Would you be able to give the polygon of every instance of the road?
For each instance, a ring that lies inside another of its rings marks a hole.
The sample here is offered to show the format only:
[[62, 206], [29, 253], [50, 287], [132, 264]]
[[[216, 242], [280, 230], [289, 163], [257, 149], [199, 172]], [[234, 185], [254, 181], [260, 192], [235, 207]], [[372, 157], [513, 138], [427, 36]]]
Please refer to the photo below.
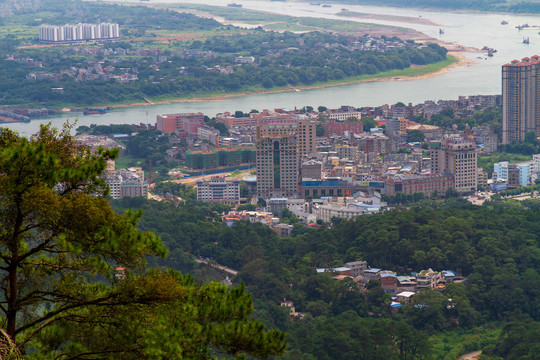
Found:
[[195, 259], [196, 262], [200, 264], [203, 264], [208, 265], [215, 268], [223, 271], [233, 276], [238, 274], [238, 271], [219, 264], [215, 262], [211, 262], [207, 260], [201, 259]]

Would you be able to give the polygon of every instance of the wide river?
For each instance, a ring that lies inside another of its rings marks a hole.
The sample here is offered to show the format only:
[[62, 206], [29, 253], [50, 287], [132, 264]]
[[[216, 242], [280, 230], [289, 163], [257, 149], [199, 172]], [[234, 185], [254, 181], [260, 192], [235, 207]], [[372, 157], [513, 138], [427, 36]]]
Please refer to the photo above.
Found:
[[[448, 42], [476, 48], [488, 46], [498, 50], [494, 57], [488, 58], [482, 53], [468, 53], [464, 55], [475, 62], [470, 66], [451, 68], [447, 73], [432, 78], [402, 81], [377, 81], [351, 84], [327, 88], [268, 94], [260, 94], [241, 96], [214, 101], [188, 102], [118, 108], [103, 115], [93, 115], [85, 116], [77, 112], [60, 113], [52, 117], [33, 120], [29, 123], [13, 123], [5, 125], [27, 136], [37, 132], [41, 123], [51, 122], [59, 128], [66, 120], [78, 118], [77, 125], [104, 124], [122, 124], [155, 123], [156, 114], [183, 112], [202, 112], [211, 117], [222, 112], [240, 110], [246, 112], [252, 109], [294, 108], [309, 105], [315, 107], [319, 106], [336, 107], [341, 105], [364, 106], [374, 106], [404, 102], [420, 103], [426, 100], [455, 99], [460, 95], [497, 94], [501, 93], [501, 66], [512, 60], [534, 55], [540, 51], [540, 16], [536, 16], [459, 12], [428, 11], [420, 9], [410, 9], [370, 6], [333, 4], [328, 8], [295, 2], [278, 2], [247, 0], [234, 0], [245, 8], [289, 15], [335, 19], [345, 19], [334, 15], [344, 7], [354, 12], [427, 18], [441, 26], [435, 26], [387, 21], [358, 19], [357, 21], [408, 27]], [[224, 6], [232, 0], [159, 0], [168, 3], [194, 3]], [[515, 26], [528, 23], [529, 29], [519, 31]], [[523, 44], [524, 37], [530, 37], [530, 44]], [[439, 36], [439, 28], [444, 28], [444, 34]], [[502, 20], [508, 21], [508, 25], [501, 25]], [[135, 2], [139, 0], [124, 0]]]

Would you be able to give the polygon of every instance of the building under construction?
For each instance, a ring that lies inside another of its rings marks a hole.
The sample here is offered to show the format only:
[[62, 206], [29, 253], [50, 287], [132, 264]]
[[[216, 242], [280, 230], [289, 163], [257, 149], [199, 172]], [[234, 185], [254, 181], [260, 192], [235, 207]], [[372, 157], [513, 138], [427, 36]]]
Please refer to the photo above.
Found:
[[202, 170], [242, 166], [254, 164], [256, 159], [256, 149], [252, 146], [248, 146], [244, 147], [218, 148], [211, 150], [204, 150], [186, 151], [185, 156], [186, 168], [193, 170]]

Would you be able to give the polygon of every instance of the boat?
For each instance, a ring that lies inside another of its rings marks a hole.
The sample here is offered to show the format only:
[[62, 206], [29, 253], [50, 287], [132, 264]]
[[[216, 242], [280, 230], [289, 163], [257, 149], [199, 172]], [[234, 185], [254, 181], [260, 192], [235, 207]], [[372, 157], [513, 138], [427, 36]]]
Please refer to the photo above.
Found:
[[529, 37], [525, 38], [523, 38], [523, 44], [529, 44]]
[[490, 58], [491, 57], [494, 55], [494, 52], [491, 50], [489, 50], [487, 54]]
[[107, 112], [105, 108], [87, 108], [83, 111], [83, 115], [104, 114]]
[[439, 30], [439, 34], [444, 34], [444, 31], [441, 27]]
[[229, 7], [231, 7], [242, 8], [242, 4], [232, 3], [226, 5]]
[[506, 25], [509, 23], [505, 20], [502, 20], [501, 23], [501, 25]]
[[321, 6], [325, 8], [330, 8], [331, 6], [332, 5], [324, 4]]

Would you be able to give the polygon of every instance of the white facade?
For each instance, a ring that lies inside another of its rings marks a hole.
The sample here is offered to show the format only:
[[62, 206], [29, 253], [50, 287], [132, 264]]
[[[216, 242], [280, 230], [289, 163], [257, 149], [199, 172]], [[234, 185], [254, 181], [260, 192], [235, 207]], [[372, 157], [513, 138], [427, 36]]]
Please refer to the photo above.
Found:
[[45, 25], [41, 25], [39, 29], [39, 40], [42, 42], [69, 42], [78, 41], [99, 40], [118, 39], [120, 36], [119, 25], [114, 23], [86, 24], [79, 23], [75, 25], [67, 24], [63, 26]]
[[210, 181], [198, 180], [197, 183], [197, 200], [211, 202], [239, 203], [240, 199], [240, 181], [238, 180], [227, 181], [222, 177], [213, 177]]
[[148, 197], [148, 182], [144, 180], [144, 173], [141, 168], [133, 167], [135, 168], [112, 170], [106, 170], [103, 175], [107, 184], [110, 189], [110, 198], [117, 199], [124, 197]]

